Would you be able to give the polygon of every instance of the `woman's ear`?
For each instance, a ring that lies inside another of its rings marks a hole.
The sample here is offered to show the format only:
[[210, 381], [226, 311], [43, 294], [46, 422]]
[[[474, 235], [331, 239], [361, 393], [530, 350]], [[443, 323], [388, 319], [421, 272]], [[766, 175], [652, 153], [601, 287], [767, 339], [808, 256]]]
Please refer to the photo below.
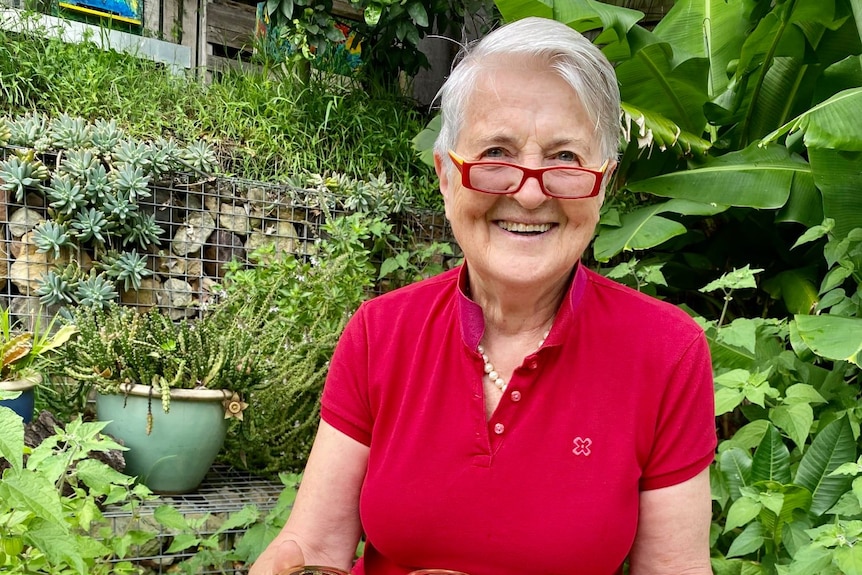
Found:
[[448, 162], [446, 162], [438, 152], [434, 152], [434, 166], [438, 177], [440, 190], [445, 200], [448, 200], [450, 189], [450, 178], [449, 178], [451, 167]]
[[609, 163], [602, 178], [603, 179], [600, 194], [599, 196], [602, 203], [603, 203], [606, 196], [606, 187], [610, 182], [618, 166], [618, 162], [615, 160], [609, 161]]

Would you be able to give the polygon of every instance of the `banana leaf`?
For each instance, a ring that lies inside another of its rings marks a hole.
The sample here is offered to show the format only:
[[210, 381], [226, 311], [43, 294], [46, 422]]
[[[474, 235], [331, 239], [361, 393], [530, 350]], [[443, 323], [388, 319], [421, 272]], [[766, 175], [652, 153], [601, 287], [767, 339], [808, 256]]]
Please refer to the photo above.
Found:
[[655, 146], [660, 150], [673, 149], [680, 155], [704, 155], [710, 147], [711, 143], [694, 134], [685, 131], [677, 124], [658, 113], [652, 110], [641, 109], [630, 103], [622, 102], [623, 119], [623, 125], [628, 126], [630, 130], [637, 129], [636, 133], [629, 132], [624, 135], [625, 139], [631, 141], [633, 136], [637, 140], [639, 149], [649, 149]]
[[724, 92], [728, 83], [727, 69], [732, 60], [737, 58], [743, 44], [748, 23], [745, 17], [743, 2], [728, 2], [724, 0], [678, 0], [673, 7], [655, 27], [654, 34], [673, 46], [675, 59], [704, 58], [709, 62], [709, 77], [707, 91], [711, 96]]
[[[778, 209], [786, 203], [793, 185], [806, 185], [811, 176], [811, 168], [802, 158], [792, 155], [782, 146], [774, 145], [763, 147], [753, 145], [743, 150], [708, 160], [702, 165], [683, 171], [674, 172], [635, 182], [630, 182], [625, 186], [633, 192], [645, 192], [664, 197], [684, 199], [702, 203], [766, 209]], [[793, 183], [799, 177], [799, 183]]]
[[773, 142], [785, 134], [800, 130], [804, 131], [804, 140], [807, 148], [825, 148], [849, 151], [862, 151], [862, 116], [859, 112], [862, 108], [862, 86], [844, 90], [808, 110], [763, 138], [764, 142]]
[[496, 0], [495, 2], [504, 20], [508, 22], [531, 16], [550, 18], [566, 24], [581, 32], [601, 28], [607, 32], [596, 39], [596, 43], [624, 42], [627, 33], [643, 16], [642, 12], [591, 0]]
[[843, 152], [835, 150], [812, 148], [808, 151], [815, 182], [823, 197], [823, 217], [833, 219], [835, 223], [833, 231], [838, 236], [845, 236], [852, 230], [862, 226], [862, 167], [862, 152]]
[[[674, 51], [670, 44], [663, 42], [653, 42], [643, 45], [634, 51], [631, 58], [617, 65], [616, 72], [623, 101], [638, 108], [657, 112], [680, 126], [683, 130], [696, 134], [702, 134], [706, 126], [706, 118], [703, 111], [704, 104], [710, 99], [706, 89], [708, 71], [708, 61], [704, 58], [692, 58], [677, 65], [674, 61]], [[642, 36], [646, 33], [638, 31], [638, 36]]]

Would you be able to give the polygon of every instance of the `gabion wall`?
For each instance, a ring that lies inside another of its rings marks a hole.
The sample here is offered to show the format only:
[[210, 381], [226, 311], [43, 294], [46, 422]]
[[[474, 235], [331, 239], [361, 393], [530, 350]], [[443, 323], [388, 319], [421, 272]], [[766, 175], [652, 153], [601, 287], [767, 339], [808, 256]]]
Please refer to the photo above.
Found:
[[[224, 276], [226, 263], [232, 260], [247, 262], [251, 251], [271, 243], [277, 252], [307, 258], [315, 254], [315, 240], [321, 237], [321, 226], [329, 217], [344, 214], [341, 199], [325, 189], [309, 190], [232, 178], [219, 177], [197, 182], [182, 173], [149, 185], [151, 197], [139, 199], [139, 211], [153, 215], [163, 231], [158, 245], [151, 245], [145, 253], [147, 269], [153, 273], [142, 280], [140, 289], [123, 290], [123, 281], [117, 283], [122, 303], [144, 307], [158, 307], [175, 319], [197, 315], [213, 296], [213, 289]], [[46, 315], [35, 292], [45, 274], [74, 260], [85, 271], [93, 266], [92, 254], [84, 250], [66, 251], [56, 257], [51, 253], [40, 253], [32, 239], [32, 229], [46, 218], [47, 208], [44, 194], [28, 192], [21, 202], [14, 202], [9, 193], [0, 192], [0, 304], [21, 316]], [[452, 241], [444, 215], [437, 213], [415, 213], [395, 220], [396, 232], [408, 230], [421, 241], [436, 242]]]

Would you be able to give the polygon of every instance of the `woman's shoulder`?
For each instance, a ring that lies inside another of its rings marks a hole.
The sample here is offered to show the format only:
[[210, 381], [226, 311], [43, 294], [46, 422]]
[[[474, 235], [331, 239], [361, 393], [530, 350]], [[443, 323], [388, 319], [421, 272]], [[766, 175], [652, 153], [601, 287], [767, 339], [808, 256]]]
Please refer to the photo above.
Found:
[[602, 313], [607, 317], [616, 317], [626, 323], [632, 322], [651, 330], [669, 328], [701, 332], [701, 328], [685, 310], [674, 304], [643, 293], [606, 277], [594, 271], [587, 269], [587, 281], [591, 289], [592, 295], [603, 307]]
[[400, 310], [420, 310], [433, 308], [442, 301], [454, 300], [454, 296], [457, 292], [459, 267], [443, 272], [439, 274], [378, 295], [364, 302], [361, 307], [364, 313], [382, 313], [390, 316]]

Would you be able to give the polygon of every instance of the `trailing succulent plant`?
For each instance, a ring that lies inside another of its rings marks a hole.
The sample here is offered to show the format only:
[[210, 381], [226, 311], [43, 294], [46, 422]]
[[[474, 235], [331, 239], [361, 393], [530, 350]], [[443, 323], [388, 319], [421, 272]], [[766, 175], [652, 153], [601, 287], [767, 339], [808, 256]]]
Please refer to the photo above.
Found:
[[[77, 267], [51, 269], [42, 279], [36, 291], [44, 303], [89, 303], [100, 306], [117, 297], [116, 284], [122, 283], [124, 289], [139, 289], [142, 278], [149, 274], [143, 252], [159, 242], [165, 232], [152, 209], [141, 211], [139, 201], [151, 197], [151, 182], [171, 172], [188, 171], [208, 175], [217, 171], [218, 161], [215, 149], [204, 139], [185, 146], [164, 137], [146, 143], [128, 138], [114, 120], [99, 119], [92, 123], [80, 118], [63, 115], [50, 119], [37, 112], [13, 118], [0, 118], [0, 147], [8, 147], [4, 160], [0, 162], [0, 187], [14, 202], [22, 204], [29, 193], [42, 194], [46, 220], [33, 228], [33, 241], [38, 252], [47, 253], [57, 259], [65, 248], [82, 248], [89, 251], [96, 262], [93, 269], [83, 270]], [[51, 171], [42, 161], [48, 151], [52, 152]]]

